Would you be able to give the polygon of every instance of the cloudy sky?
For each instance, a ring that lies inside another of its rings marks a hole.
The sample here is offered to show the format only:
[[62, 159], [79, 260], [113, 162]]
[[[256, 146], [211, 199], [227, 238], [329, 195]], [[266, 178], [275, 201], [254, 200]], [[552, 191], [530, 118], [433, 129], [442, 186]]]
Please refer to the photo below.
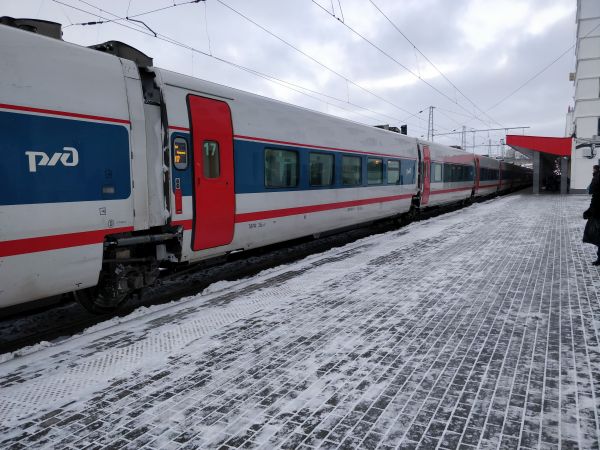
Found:
[[[564, 136], [566, 108], [572, 104], [573, 84], [567, 80], [575, 62], [573, 50], [512, 96], [513, 92], [574, 45], [576, 0], [376, 0], [209, 0], [193, 3], [183, 0], [0, 0], [0, 15], [34, 18], [60, 22], [64, 25], [64, 40], [88, 46], [109, 40], [123, 41], [154, 57], [154, 65], [368, 124], [408, 124], [409, 135], [426, 137], [429, 107], [434, 106], [435, 141], [460, 146], [460, 135], [443, 135], [466, 127], [470, 130], [527, 126], [526, 134]], [[467, 145], [481, 153], [500, 151], [499, 143], [506, 133], [502, 131], [468, 133]], [[122, 20], [96, 25], [77, 25], [83, 22], [113, 20], [127, 16], [145, 22], [161, 39], [156, 38], [143, 24]]]

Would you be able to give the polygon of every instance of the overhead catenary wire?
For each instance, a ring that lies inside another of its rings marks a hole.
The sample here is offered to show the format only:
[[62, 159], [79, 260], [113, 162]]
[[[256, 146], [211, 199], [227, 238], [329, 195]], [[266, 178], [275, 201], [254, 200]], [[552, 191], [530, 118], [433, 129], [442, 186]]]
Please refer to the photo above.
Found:
[[303, 55], [323, 68], [327, 70], [351, 84], [384, 102], [406, 113], [411, 114], [411, 112], [403, 108], [355, 82], [348, 77], [333, 69], [315, 58], [306, 52], [297, 47], [252, 19], [234, 8], [221, 0], [214, 0], [251, 23], [276, 39]]
[[[445, 113], [444, 114], [443, 110], [438, 110], [437, 112], [442, 115], [455, 124], [459, 126], [463, 126], [463, 124], [458, 122], [454, 119]], [[438, 109], [437, 106], [436, 109]], [[454, 131], [453, 129], [452, 131]]]
[[[555, 64], [567, 54], [571, 52], [577, 45], [577, 41], [547, 65], [528, 79], [518, 87], [489, 108], [487, 111], [494, 109], [501, 104], [510, 98], [538, 77]], [[599, 28], [600, 28], [600, 23], [587, 33], [581, 39], [588, 37], [588, 36]]]
[[[152, 10], [140, 13], [130, 16], [128, 14], [124, 17], [120, 17], [105, 10], [84, 0], [77, 0], [89, 6], [97, 9], [102, 12], [113, 15], [118, 18], [112, 19], [103, 19], [102, 21], [90, 22], [77, 23], [73, 23], [64, 27], [66, 28], [71, 26], [80, 25], [96, 25], [101, 24], [110, 23], [123, 20], [132, 20], [139, 17], [153, 13], [162, 11], [189, 4], [198, 3], [206, 0], [190, 0], [183, 2], [177, 3]], [[130, 0], [127, 11], [129, 10], [131, 2]]]
[[[250, 19], [228, 5], [218, 0], [217, 1], [244, 18], [273, 36], [306, 56], [341, 78], [368, 93], [398, 109], [402, 111], [410, 114], [410, 112], [392, 102], [389, 101], [375, 93], [359, 85], [347, 77], [334, 71], [286, 41]], [[98, 25], [108, 23], [117, 23], [120, 21], [132, 20], [132, 18], [160, 11], [168, 8], [166, 7], [160, 8], [137, 14], [130, 17], [122, 17], [91, 4], [83, 0], [78, 0], [105, 13], [109, 14], [115, 17], [114, 19], [105, 19], [101, 21], [81, 23], [75, 25]], [[193, 3], [197, 3], [205, 0], [192, 0], [187, 2], [175, 3], [169, 7], [173, 7]], [[154, 34], [154, 31], [142, 22], [142, 24]], [[209, 46], [209, 54], [206, 56], [212, 56], [212, 50]], [[360, 107], [360, 105], [352, 104], [353, 106]], [[343, 101], [336, 98], [334, 99], [338, 101]], [[63, 5], [63, 2], [57, 1]], [[418, 129], [421, 126], [416, 125]], [[319, 95], [323, 95], [321, 92]], [[345, 102], [349, 104], [350, 102]]]
[[502, 126], [502, 124], [493, 118], [483, 110], [473, 101], [446, 76], [442, 70], [441, 70], [415, 45], [397, 25], [397, 24], [390, 19], [373, 0], [368, 0], [392, 26], [414, 49], [417, 52], [451, 85], [454, 89], [474, 107], [481, 113], [487, 117], [490, 121]]
[[[467, 132], [488, 132], [488, 136], [490, 131], [505, 131], [515, 129], [526, 129], [531, 128], [528, 126], [518, 126], [514, 127], [493, 128], [485, 129], [475, 129], [467, 130]], [[438, 136], [444, 136], [448, 135], [459, 134], [463, 132], [461, 131], [456, 131], [446, 133], [440, 134], [436, 135]]]
[[411, 114], [405, 119], [399, 122], [404, 123], [407, 119], [417, 115], [412, 113], [366, 88], [365, 88], [352, 80], [350, 78], [331, 68], [315, 58], [311, 55], [297, 47], [249, 17], [229, 5], [221, 0], [214, 0], [251, 23], [273, 37], [301, 54], [332, 73], [341, 78], [348, 84], [348, 83], [362, 90], [392, 106], [402, 111]]
[[[152, 37], [157, 39], [203, 55], [239, 69], [259, 77], [326, 104], [364, 117], [368, 117], [356, 111], [349, 110], [338, 105], [332, 104], [322, 99], [306, 93], [298, 89], [305, 90], [340, 102], [367, 111], [380, 117], [387, 117], [395, 120], [399, 119], [345, 100], [302, 86], [292, 83], [258, 71], [203, 51], [178, 41], [160, 33], [154, 34], [140, 28], [131, 26], [120, 22], [128, 19], [103, 9], [102, 12], [116, 18], [114, 19], [109, 19], [98, 14], [78, 7], [65, 2], [61, 0], [52, 0], [53, 2], [70, 8], [89, 15], [96, 16], [103, 20], [97, 24], [111, 23]], [[417, 128], [424, 129], [424, 127], [416, 124], [411, 124]], [[101, 9], [86, 2], [90, 7]], [[369, 120], [374, 120], [370, 116]]]
[[[298, 88], [306, 90], [338, 101], [347, 103], [377, 115], [384, 116], [403, 123], [415, 115], [400, 106], [361, 86], [346, 76], [335, 71], [300, 49], [294, 46], [279, 36], [276, 35], [264, 27], [220, 0], [215, 0], [242, 17], [280, 41], [289, 46], [346, 81], [347, 85], [349, 83], [377, 98], [402, 111], [411, 114], [405, 119], [399, 119], [350, 102], [348, 97], [347, 101], [304, 87], [264, 74], [263, 78], [268, 79], [271, 77], [280, 82], [287, 83]], [[86, 23], [82, 25], [93, 24], [100, 24], [130, 20], [134, 17], [138, 17], [167, 9], [167, 7], [160, 8], [140, 13], [130, 17], [122, 17], [94, 5], [84, 0], [77, 0], [115, 17], [114, 19], [99, 21], [96, 23]], [[175, 3], [169, 7], [179, 6], [202, 1], [206, 4], [205, 0], [191, 0], [186, 2]], [[144, 23], [140, 21], [144, 26], [154, 34], [154, 31]], [[205, 56], [212, 56], [212, 51], [209, 40], [209, 54]], [[424, 129], [424, 126], [411, 124], [417, 128]], [[172, 41], [177, 42], [166, 36], [161, 35]], [[449, 130], [441, 127], [440, 127], [440, 129]]]
[[212, 47], [210, 35], [208, 25], [208, 6], [207, 2], [204, 2], [204, 12], [205, 30], [207, 39], [208, 47], [210, 55], [212, 55]]
[[[442, 91], [421, 77], [380, 47], [350, 26], [345, 22], [338, 20], [341, 24], [381, 53], [401, 67], [416, 78], [425, 84], [452, 103], [456, 105], [468, 113], [474, 119], [488, 125], [488, 123], [479, 117], [475, 115], [456, 100], [452, 98]], [[314, 4], [331, 16], [335, 18], [330, 12], [316, 1], [315, 0], [311, 0], [313, 4]]]
[[451, 114], [463, 117], [470, 118], [470, 119], [472, 118], [471, 116], [464, 113], [455, 111], [445, 108], [438, 106], [436, 106], [437, 109], [442, 110], [450, 114]]
[[343, 22], [345, 21], [342, 7], [341, 2], [341, 0], [338, 0], [338, 3], [341, 17], [341, 21]]

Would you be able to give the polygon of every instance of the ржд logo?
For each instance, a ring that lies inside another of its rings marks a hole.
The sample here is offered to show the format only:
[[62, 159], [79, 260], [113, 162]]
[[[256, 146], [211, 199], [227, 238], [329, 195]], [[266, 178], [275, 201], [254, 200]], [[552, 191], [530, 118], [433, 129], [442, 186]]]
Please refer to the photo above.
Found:
[[[78, 151], [72, 147], [64, 147], [63, 149], [64, 153], [60, 152], [54, 153], [51, 158], [44, 152], [34, 151], [26, 151], [25, 154], [29, 157], [29, 172], [37, 172], [37, 166], [55, 166], [59, 161], [66, 167], [70, 167], [77, 166], [79, 162]], [[40, 159], [36, 161], [36, 157], [40, 157]]]

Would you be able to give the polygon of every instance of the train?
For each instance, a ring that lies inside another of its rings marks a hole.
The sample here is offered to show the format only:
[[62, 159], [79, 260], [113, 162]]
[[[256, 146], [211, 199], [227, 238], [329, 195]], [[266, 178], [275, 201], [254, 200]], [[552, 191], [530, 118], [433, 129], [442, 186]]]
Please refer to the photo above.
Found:
[[187, 265], [298, 238], [325, 233], [383, 219], [406, 216], [421, 210], [523, 188], [531, 184], [531, 173], [525, 168], [406, 135], [338, 118], [211, 82], [154, 67], [152, 57], [116, 40], [87, 48], [63, 41], [59, 23], [2, 17], [0, 21], [0, 197], [0, 310], [55, 295], [73, 294], [88, 310], [103, 313], [119, 308], [131, 295], [155, 283], [164, 268]]

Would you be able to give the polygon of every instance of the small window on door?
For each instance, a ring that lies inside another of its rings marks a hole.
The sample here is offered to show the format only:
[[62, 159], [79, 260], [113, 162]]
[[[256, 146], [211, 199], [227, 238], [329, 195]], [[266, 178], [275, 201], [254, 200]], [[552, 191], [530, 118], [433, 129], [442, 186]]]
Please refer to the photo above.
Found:
[[220, 175], [220, 167], [219, 146], [218, 142], [214, 141], [204, 141], [203, 146], [203, 173], [205, 178], [218, 178]]
[[186, 139], [179, 137], [174, 139], [173, 148], [173, 159], [174, 165], [177, 170], [186, 170], [188, 166], [188, 148]]

